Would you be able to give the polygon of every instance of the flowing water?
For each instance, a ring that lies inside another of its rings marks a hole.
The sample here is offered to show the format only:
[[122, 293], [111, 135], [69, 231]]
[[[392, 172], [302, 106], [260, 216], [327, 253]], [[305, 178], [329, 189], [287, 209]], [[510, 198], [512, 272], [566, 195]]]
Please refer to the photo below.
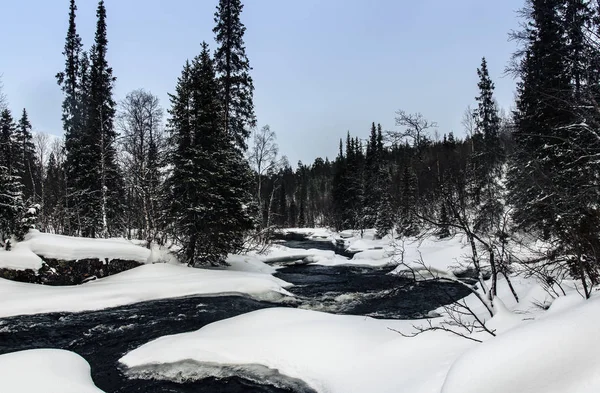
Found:
[[153, 301], [94, 312], [41, 314], [0, 319], [0, 354], [35, 348], [59, 348], [77, 352], [90, 363], [94, 381], [98, 387], [108, 393], [164, 393], [233, 393], [310, 392], [303, 384], [283, 383], [278, 387], [261, 384], [239, 377], [211, 378], [183, 383], [127, 378], [117, 364], [118, 359], [129, 351], [160, 336], [196, 330], [210, 323], [267, 307], [296, 307], [343, 314], [366, 315], [387, 318], [414, 318], [422, 316], [441, 305], [466, 295], [461, 286], [445, 284], [416, 284], [387, 274], [391, 268], [342, 267], [326, 267], [310, 265], [287, 267], [278, 271], [277, 276], [296, 285], [290, 289], [298, 297], [284, 299], [278, 303], [259, 301], [240, 296], [193, 297]]

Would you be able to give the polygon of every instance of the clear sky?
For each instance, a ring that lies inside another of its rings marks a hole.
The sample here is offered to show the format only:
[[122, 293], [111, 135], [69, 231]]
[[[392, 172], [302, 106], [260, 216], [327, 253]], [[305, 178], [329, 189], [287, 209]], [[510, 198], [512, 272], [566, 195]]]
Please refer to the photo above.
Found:
[[[516, 44], [507, 40], [509, 30], [517, 28], [516, 10], [523, 6], [524, 0], [246, 0], [242, 20], [247, 28], [245, 39], [255, 85], [255, 104], [259, 127], [268, 123], [277, 134], [281, 152], [294, 164], [299, 160], [309, 164], [318, 156], [335, 157], [339, 140], [347, 131], [362, 138], [367, 137], [371, 121], [380, 122], [385, 129], [394, 129], [395, 110], [420, 111], [429, 119], [438, 122], [441, 135], [450, 131], [463, 136], [461, 121], [463, 112], [477, 94], [477, 68], [483, 55], [487, 57], [499, 104], [508, 109], [513, 103], [515, 81], [502, 73]], [[212, 27], [217, 0], [106, 0], [110, 64], [116, 77], [115, 95], [118, 101], [133, 89], [144, 88], [157, 95], [166, 109], [169, 105], [167, 93], [172, 92], [185, 60], [199, 54], [201, 41], [206, 40], [214, 50]], [[36, 130], [61, 136], [61, 93], [53, 76], [64, 68], [63, 48], [68, 19], [68, 0], [0, 0], [0, 72], [11, 109], [16, 113], [26, 106]], [[86, 49], [93, 43], [96, 0], [78, 0], [77, 26]]]

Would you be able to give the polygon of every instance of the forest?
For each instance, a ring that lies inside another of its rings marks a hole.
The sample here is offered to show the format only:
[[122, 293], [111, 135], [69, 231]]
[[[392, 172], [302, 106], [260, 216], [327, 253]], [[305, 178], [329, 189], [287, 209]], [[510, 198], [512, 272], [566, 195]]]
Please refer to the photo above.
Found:
[[594, 3], [572, 0], [528, 1], [519, 14], [522, 29], [509, 33], [517, 48], [505, 71], [518, 80], [516, 101], [512, 109], [498, 108], [485, 56], [473, 69], [480, 81], [472, 87], [477, 106], [464, 110], [464, 137], [442, 132], [433, 120], [398, 108], [394, 130], [385, 130], [376, 122], [356, 126], [371, 132], [366, 140], [341, 132], [338, 157], [315, 158], [314, 162], [292, 165], [279, 153], [275, 131], [256, 124], [250, 63], [245, 50], [241, 1], [221, 1], [215, 14], [214, 32], [217, 49], [203, 43], [199, 55], [185, 62], [164, 109], [157, 97], [140, 87], [117, 103], [112, 90], [117, 80], [107, 60], [107, 19], [104, 1], [98, 3], [94, 44], [86, 49], [76, 29], [76, 3], [71, 0], [64, 52], [65, 68], [55, 75], [64, 97], [62, 112], [64, 138], [58, 139], [33, 132], [26, 110], [12, 112], [5, 96], [0, 121], [0, 230], [5, 248], [10, 249], [10, 237], [21, 238], [33, 225], [47, 232], [86, 237], [124, 237], [180, 245], [180, 257], [190, 265], [220, 265], [228, 254], [269, 241], [278, 227], [329, 227], [338, 230], [376, 228], [378, 236], [412, 236], [432, 231], [442, 238], [463, 231], [489, 254], [523, 232], [552, 243], [554, 263], [590, 285], [597, 285], [600, 217], [597, 204], [600, 145], [600, 44], [600, 10]]

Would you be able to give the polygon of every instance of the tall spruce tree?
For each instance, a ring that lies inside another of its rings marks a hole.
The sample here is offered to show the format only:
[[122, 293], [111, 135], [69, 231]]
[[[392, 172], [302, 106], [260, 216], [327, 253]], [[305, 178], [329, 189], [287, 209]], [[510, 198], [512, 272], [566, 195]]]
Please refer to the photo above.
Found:
[[19, 227], [18, 219], [23, 210], [23, 196], [21, 179], [17, 172], [16, 160], [17, 162], [16, 145], [14, 139], [14, 134], [17, 128], [15, 124], [9, 109], [4, 109], [0, 115], [0, 242], [5, 245], [4, 241], [9, 240], [11, 236], [15, 234]]
[[584, 2], [573, 0], [530, 0], [523, 14], [527, 19], [526, 28], [518, 36], [525, 46], [518, 52], [517, 70], [520, 77], [514, 135], [517, 151], [509, 172], [510, 200], [514, 206], [514, 216], [518, 225], [543, 231], [545, 237], [555, 239], [561, 247], [560, 254], [571, 255], [570, 264], [573, 275], [582, 281], [585, 293], [589, 297], [588, 280], [593, 284], [599, 282], [599, 264], [595, 254], [600, 245], [596, 234], [600, 227], [600, 216], [596, 202], [600, 196], [597, 190], [598, 163], [592, 157], [599, 151], [597, 119], [588, 109], [594, 106], [593, 94], [594, 74], [594, 66], [588, 67], [585, 62], [598, 57], [587, 50], [597, 46], [588, 44], [582, 52], [582, 32], [587, 31]]
[[557, 214], [558, 196], [554, 191], [553, 179], [561, 163], [557, 155], [561, 141], [555, 137], [558, 129], [572, 122], [572, 115], [565, 103], [570, 95], [570, 79], [566, 60], [567, 50], [563, 25], [560, 18], [561, 8], [563, 1], [557, 0], [544, 1], [538, 0], [529, 0], [528, 8], [524, 11], [528, 19], [528, 28], [521, 33], [525, 41], [524, 56], [520, 59], [519, 70], [521, 80], [518, 85], [518, 94], [514, 138], [518, 148], [510, 169], [510, 200], [515, 205], [514, 215], [518, 224], [524, 227], [536, 227], [549, 233], [551, 224]]
[[73, 234], [78, 231], [77, 225], [79, 214], [78, 209], [82, 204], [78, 197], [84, 193], [79, 183], [79, 178], [83, 171], [83, 164], [85, 159], [81, 151], [84, 128], [83, 117], [85, 111], [81, 106], [81, 95], [84, 90], [80, 84], [81, 74], [80, 58], [82, 49], [82, 43], [76, 29], [76, 8], [75, 0], [70, 0], [69, 24], [63, 54], [65, 58], [65, 69], [56, 75], [57, 81], [63, 92], [64, 96], [62, 107], [62, 117], [65, 140], [66, 159], [65, 166], [65, 208], [69, 217], [67, 233]]
[[494, 84], [489, 75], [486, 59], [482, 58], [481, 67], [477, 69], [479, 94], [476, 98], [478, 106], [474, 112], [475, 128], [475, 149], [471, 155], [471, 165], [468, 179], [475, 216], [474, 231], [487, 231], [498, 225], [503, 208], [501, 203], [503, 188], [500, 181], [504, 159], [503, 150], [500, 144], [500, 120], [496, 103], [493, 96]]
[[122, 203], [124, 198], [123, 181], [117, 162], [116, 143], [116, 133], [113, 122], [116, 110], [112, 92], [115, 79], [112, 74], [112, 68], [108, 66], [107, 58], [106, 11], [103, 0], [98, 3], [96, 15], [97, 19], [95, 41], [90, 54], [91, 66], [89, 74], [89, 102], [87, 106], [86, 127], [85, 135], [82, 141], [84, 146], [86, 159], [85, 189], [89, 192], [90, 200], [82, 209], [83, 215], [86, 220], [83, 230], [83, 234], [92, 237], [113, 235], [118, 233], [123, 227], [122, 221], [124, 209]]
[[254, 112], [253, 95], [254, 88], [252, 79], [249, 73], [251, 69], [245, 50], [245, 46], [243, 38], [246, 29], [239, 18], [243, 8], [242, 0], [220, 0], [214, 18], [216, 25], [213, 30], [216, 35], [215, 40], [217, 44], [214, 59], [219, 85], [219, 95], [223, 104], [222, 121], [225, 129], [233, 138], [237, 146], [242, 150], [246, 150], [247, 146], [246, 141], [250, 134], [251, 128], [255, 126], [256, 121]]
[[22, 115], [14, 132], [16, 175], [20, 177], [23, 185], [23, 197], [25, 201], [36, 202], [36, 187], [39, 187], [40, 177], [38, 173], [38, 166], [36, 162], [35, 147], [32, 141], [32, 135], [31, 131], [32, 127], [25, 109], [23, 109]]
[[226, 253], [238, 251], [242, 245], [244, 233], [254, 227], [254, 222], [251, 218], [251, 207], [245, 203], [250, 200], [251, 181], [250, 169], [241, 152], [233, 143], [233, 138], [224, 128], [221, 115], [223, 108], [219, 95], [214, 65], [209, 53], [207, 44], [203, 42], [201, 54], [191, 63], [186, 63], [171, 101], [169, 128], [174, 149], [170, 155], [171, 172], [166, 184], [171, 203], [168, 209], [169, 219], [176, 236], [183, 243], [182, 258], [191, 266], [225, 264]]

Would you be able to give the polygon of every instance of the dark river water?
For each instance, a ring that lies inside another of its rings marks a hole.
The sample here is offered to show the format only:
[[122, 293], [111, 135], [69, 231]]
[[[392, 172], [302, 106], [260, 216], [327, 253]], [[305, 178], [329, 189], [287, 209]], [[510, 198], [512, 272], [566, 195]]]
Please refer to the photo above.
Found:
[[90, 363], [94, 381], [98, 387], [108, 393], [118, 392], [127, 393], [202, 393], [307, 392], [302, 388], [287, 388], [264, 385], [237, 377], [220, 379], [210, 378], [195, 382], [181, 383], [152, 380], [128, 379], [118, 365], [118, 359], [131, 350], [160, 336], [196, 330], [210, 323], [259, 309], [271, 307], [297, 307], [334, 313], [362, 315], [387, 318], [418, 318], [441, 305], [468, 295], [461, 286], [446, 284], [414, 284], [387, 274], [392, 268], [338, 267], [325, 267], [308, 265], [282, 268], [276, 276], [296, 285], [289, 290], [298, 296], [293, 299], [284, 299], [278, 303], [259, 301], [239, 296], [192, 297], [154, 301], [99, 311], [76, 313], [59, 313], [22, 316], [0, 319], [0, 354], [35, 348], [60, 348], [78, 353]]

